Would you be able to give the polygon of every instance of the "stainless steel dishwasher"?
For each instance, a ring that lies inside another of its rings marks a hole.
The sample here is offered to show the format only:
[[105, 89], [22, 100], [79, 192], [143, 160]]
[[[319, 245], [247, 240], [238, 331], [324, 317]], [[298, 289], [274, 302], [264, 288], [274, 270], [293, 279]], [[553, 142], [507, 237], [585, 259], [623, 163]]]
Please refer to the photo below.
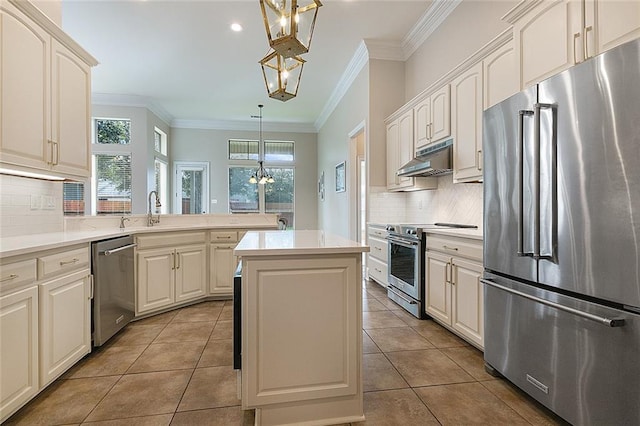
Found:
[[101, 346], [133, 319], [135, 312], [134, 246], [133, 236], [124, 236], [111, 239], [99, 241], [92, 243], [92, 271], [94, 282], [94, 297], [92, 301], [92, 337], [94, 346]]

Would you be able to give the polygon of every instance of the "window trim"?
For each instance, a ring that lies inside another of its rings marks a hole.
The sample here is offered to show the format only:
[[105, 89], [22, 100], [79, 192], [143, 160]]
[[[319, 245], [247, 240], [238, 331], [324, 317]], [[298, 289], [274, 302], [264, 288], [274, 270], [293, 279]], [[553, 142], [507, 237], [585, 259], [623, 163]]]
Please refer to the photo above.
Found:
[[[91, 184], [90, 210], [92, 216], [98, 216], [97, 210], [98, 198], [97, 186], [98, 180], [96, 165], [96, 156], [100, 155], [117, 156], [117, 155], [128, 156], [133, 160], [133, 156], [131, 151], [113, 150], [104, 151], [100, 150], [96, 150], [91, 152], [91, 165], [92, 169]], [[133, 169], [131, 167], [131, 211], [128, 213], [121, 213], [124, 214], [133, 214], [133, 196], [134, 192]], [[125, 146], [123, 145], [115, 145], [118, 146]]]

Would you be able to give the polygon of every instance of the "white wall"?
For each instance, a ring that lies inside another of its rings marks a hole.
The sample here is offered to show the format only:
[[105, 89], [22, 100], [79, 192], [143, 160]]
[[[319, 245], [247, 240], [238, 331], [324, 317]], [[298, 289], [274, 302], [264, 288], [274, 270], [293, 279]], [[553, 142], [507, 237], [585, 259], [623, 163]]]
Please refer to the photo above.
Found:
[[[228, 213], [228, 169], [229, 163], [227, 149], [228, 139], [240, 139], [259, 140], [259, 131], [233, 130], [221, 130], [178, 128], [171, 128], [170, 142], [171, 172], [175, 161], [209, 161], [210, 179], [210, 200], [216, 199], [218, 203], [210, 205], [210, 213]], [[295, 159], [295, 229], [317, 229], [317, 150], [316, 135], [309, 133], [267, 132], [263, 131], [263, 140], [289, 140], [294, 141]]]
[[345, 192], [335, 192], [335, 166], [343, 161], [347, 161], [346, 170], [347, 177], [352, 174], [354, 166], [350, 160], [349, 134], [364, 121], [368, 122], [369, 100], [369, 68], [365, 65], [344, 96], [318, 133], [318, 165], [316, 179], [319, 179], [321, 172], [325, 173], [325, 201], [319, 201], [318, 210], [318, 228], [333, 234], [349, 238], [350, 199], [355, 197], [356, 192], [352, 186], [347, 184]]

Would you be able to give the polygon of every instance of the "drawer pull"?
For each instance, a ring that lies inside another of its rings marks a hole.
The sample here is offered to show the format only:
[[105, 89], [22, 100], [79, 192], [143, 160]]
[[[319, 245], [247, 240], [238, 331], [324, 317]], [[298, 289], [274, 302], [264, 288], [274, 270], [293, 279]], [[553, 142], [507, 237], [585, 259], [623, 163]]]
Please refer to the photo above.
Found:
[[226, 236], [222, 237], [220, 236], [216, 236], [216, 239], [231, 239], [231, 236]]
[[457, 251], [460, 250], [456, 247], [450, 247], [446, 245], [443, 245], [443, 248], [446, 250], [450, 250]]
[[379, 251], [383, 250], [379, 247], [375, 247], [373, 248]]
[[79, 262], [80, 259], [76, 258], [71, 259], [73, 260], [65, 261], [61, 261], [59, 262], [60, 266], [68, 265], [70, 264], [74, 264], [78, 262]]
[[0, 278], [0, 282], [10, 281], [16, 279], [14, 278], [18, 278], [19, 275], [15, 274], [10, 274], [10, 275], [1, 279]]

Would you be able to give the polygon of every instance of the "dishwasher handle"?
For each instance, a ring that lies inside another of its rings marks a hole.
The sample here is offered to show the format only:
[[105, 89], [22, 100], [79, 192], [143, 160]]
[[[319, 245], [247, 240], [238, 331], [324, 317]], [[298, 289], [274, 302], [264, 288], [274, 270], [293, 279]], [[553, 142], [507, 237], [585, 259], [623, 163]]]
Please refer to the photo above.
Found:
[[106, 250], [102, 252], [98, 254], [102, 254], [106, 256], [125, 250], [136, 247], [138, 243], [134, 243], [132, 244], [131, 244], [120, 247], [113, 249]]

